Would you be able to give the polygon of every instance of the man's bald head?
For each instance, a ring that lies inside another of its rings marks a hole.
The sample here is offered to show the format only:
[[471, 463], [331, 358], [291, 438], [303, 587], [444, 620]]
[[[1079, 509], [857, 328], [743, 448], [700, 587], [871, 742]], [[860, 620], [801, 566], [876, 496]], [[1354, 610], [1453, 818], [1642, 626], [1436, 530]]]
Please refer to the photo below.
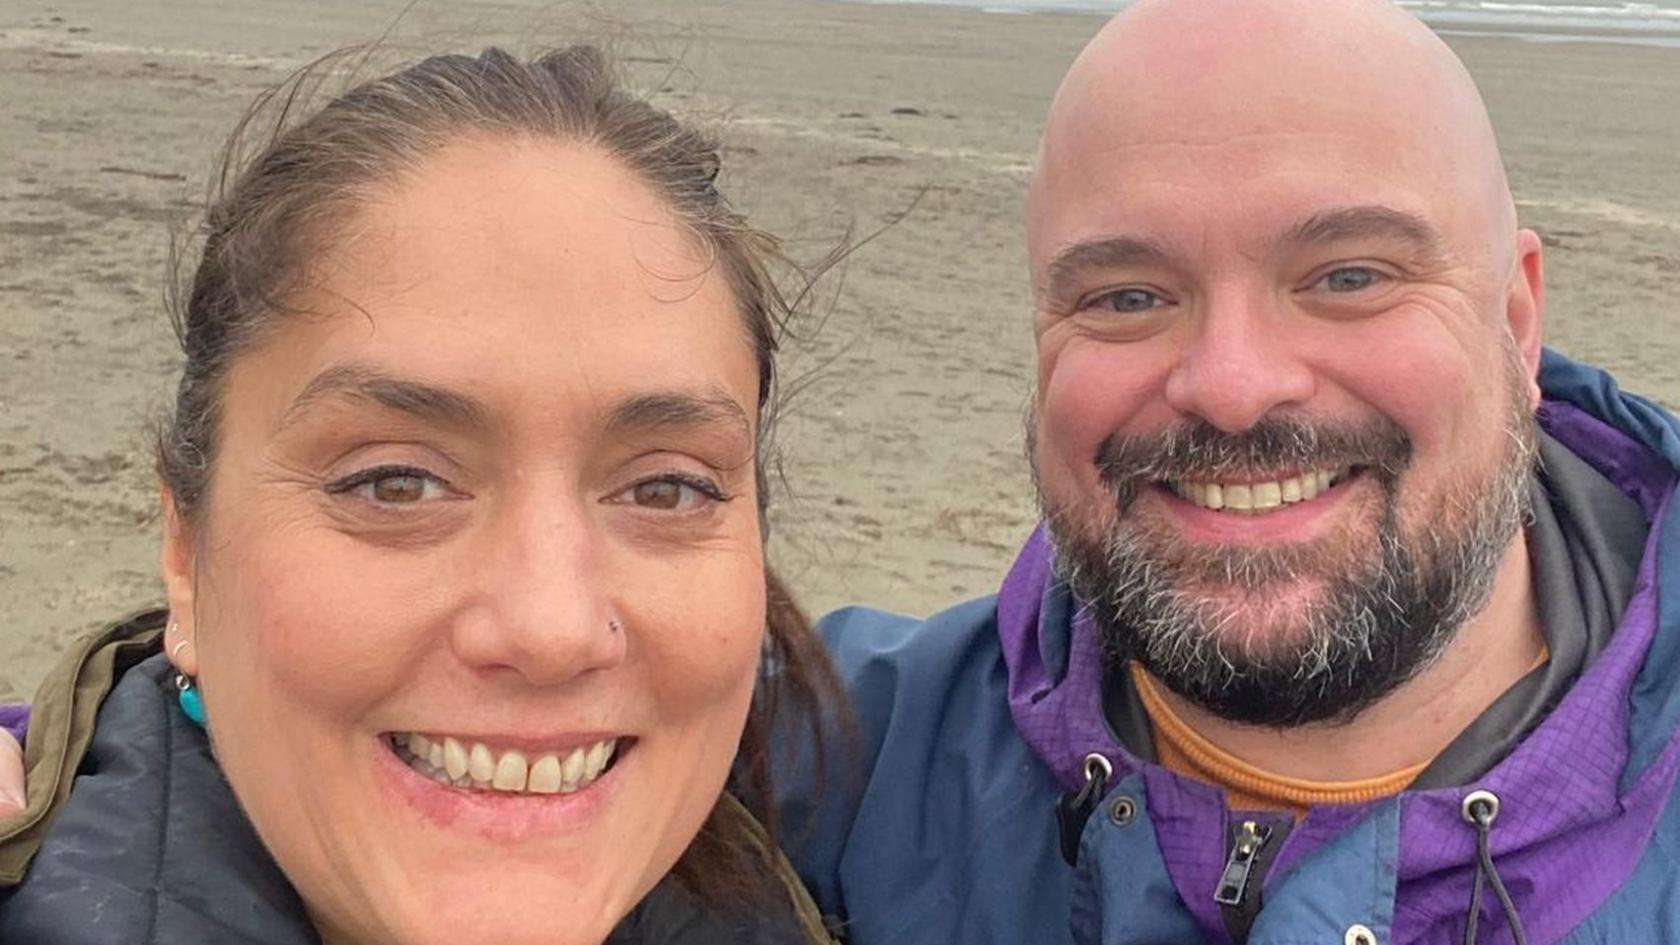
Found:
[[1093, 608], [1111, 654], [1130, 654], [1171, 689], [1208, 710], [1245, 724], [1288, 725], [1350, 716], [1420, 673], [1485, 605], [1505, 562], [1525, 560], [1518, 529], [1531, 461], [1542, 286], [1538, 237], [1519, 229], [1489, 119], [1464, 67], [1428, 29], [1384, 0], [1141, 0], [1106, 26], [1075, 63], [1054, 100], [1028, 199], [1038, 370], [1032, 458], [1046, 518], [1071, 587]]
[[1029, 198], [1029, 235], [1035, 262], [1053, 248], [1045, 246], [1057, 188], [1071, 178], [1089, 182], [1089, 168], [1116, 150], [1144, 142], [1174, 142], [1187, 149], [1288, 134], [1303, 136], [1302, 159], [1312, 157], [1311, 136], [1338, 133], [1363, 136], [1392, 169], [1440, 192], [1450, 192], [1463, 209], [1480, 215], [1486, 237], [1506, 242], [1515, 233], [1515, 214], [1491, 124], [1473, 81], [1452, 51], [1422, 23], [1386, 0], [1142, 0], [1112, 19], [1078, 57], [1053, 101]]

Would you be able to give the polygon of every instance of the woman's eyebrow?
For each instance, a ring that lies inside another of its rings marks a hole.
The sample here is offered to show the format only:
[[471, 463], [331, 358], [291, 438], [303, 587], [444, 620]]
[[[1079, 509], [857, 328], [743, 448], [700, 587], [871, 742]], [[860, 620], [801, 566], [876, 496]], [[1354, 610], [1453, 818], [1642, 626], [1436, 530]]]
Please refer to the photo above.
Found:
[[612, 410], [606, 425], [608, 432], [618, 433], [674, 427], [728, 426], [745, 438], [751, 436], [751, 423], [744, 407], [719, 387], [695, 392], [679, 390], [650, 392], [631, 395], [618, 402]]
[[329, 368], [316, 375], [296, 397], [279, 424], [282, 429], [292, 424], [315, 403], [331, 397], [347, 397], [366, 400], [378, 405], [419, 419], [461, 428], [485, 428], [491, 426], [489, 409], [480, 401], [466, 394], [420, 381], [398, 377], [364, 365], [340, 364]]
[[[337, 397], [361, 399], [416, 418], [460, 428], [486, 428], [492, 425], [490, 408], [471, 395], [432, 384], [399, 377], [362, 364], [341, 364], [329, 368], [316, 375], [295, 398], [279, 425], [283, 428], [296, 422], [303, 413], [322, 400]], [[612, 433], [674, 427], [725, 426], [745, 437], [751, 437], [751, 423], [744, 407], [720, 387], [695, 391], [675, 390], [646, 392], [625, 397], [613, 406], [603, 426]]]

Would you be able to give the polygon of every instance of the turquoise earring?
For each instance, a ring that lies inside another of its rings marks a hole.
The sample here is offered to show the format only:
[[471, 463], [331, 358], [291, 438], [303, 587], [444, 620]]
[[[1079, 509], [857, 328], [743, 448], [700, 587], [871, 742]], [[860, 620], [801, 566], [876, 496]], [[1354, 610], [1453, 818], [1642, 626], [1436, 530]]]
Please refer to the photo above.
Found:
[[[202, 698], [193, 678], [181, 672], [176, 672], [175, 682], [178, 693], [178, 703], [183, 713], [200, 728], [206, 728], [206, 713]], [[188, 641], [184, 639], [177, 642], [170, 650], [171, 659], [177, 657], [181, 649], [188, 645]], [[174, 633], [179, 627], [172, 621], [166, 631], [166, 635]]]
[[206, 728], [206, 714], [201, 695], [192, 678], [178, 673], [176, 677], [176, 683], [180, 708], [187, 717], [201, 728]]

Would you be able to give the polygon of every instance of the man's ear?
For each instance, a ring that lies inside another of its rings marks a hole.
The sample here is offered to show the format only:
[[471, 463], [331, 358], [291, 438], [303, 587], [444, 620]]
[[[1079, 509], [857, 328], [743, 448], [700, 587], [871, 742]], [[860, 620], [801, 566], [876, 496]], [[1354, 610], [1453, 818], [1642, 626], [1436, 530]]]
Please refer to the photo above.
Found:
[[1524, 365], [1532, 406], [1538, 407], [1541, 397], [1537, 379], [1542, 343], [1542, 326], [1544, 303], [1544, 276], [1541, 238], [1532, 229], [1520, 229], [1516, 235], [1515, 260], [1507, 289], [1506, 306], [1506, 325]]
[[[160, 569], [165, 588], [170, 621], [175, 631], [165, 640], [165, 648], [177, 670], [189, 676], [197, 676], [196, 627], [196, 572], [194, 564], [194, 536], [192, 526], [181, 513], [169, 488], [164, 485], [160, 491], [163, 526]], [[187, 646], [177, 646], [184, 640]]]

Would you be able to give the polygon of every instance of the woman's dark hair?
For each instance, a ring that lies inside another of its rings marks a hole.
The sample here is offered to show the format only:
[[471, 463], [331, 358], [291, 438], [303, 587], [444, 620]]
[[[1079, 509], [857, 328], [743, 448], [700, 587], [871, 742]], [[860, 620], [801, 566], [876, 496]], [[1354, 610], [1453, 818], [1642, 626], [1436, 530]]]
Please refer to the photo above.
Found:
[[[758, 365], [761, 445], [771, 419], [777, 340], [791, 309], [770, 267], [786, 263], [774, 238], [748, 224], [718, 192], [719, 150], [716, 141], [621, 87], [600, 50], [575, 45], [525, 62], [495, 47], [477, 56], [439, 55], [358, 85], [312, 112], [307, 103], [345, 53], [319, 60], [258, 100], [232, 136], [202, 224], [202, 251], [189, 281], [182, 284], [171, 307], [185, 362], [172, 414], [158, 434], [158, 469], [181, 519], [198, 525], [215, 458], [226, 376], [232, 363], [293, 310], [290, 303], [310, 284], [312, 265], [362, 203], [453, 141], [475, 134], [584, 144], [613, 157], [661, 196], [707, 252], [730, 286]], [[830, 709], [843, 718], [841, 691], [815, 633], [776, 576], [767, 572], [767, 644], [757, 691], [740, 744], [736, 776], [742, 799], [774, 838], [776, 829], [770, 767], [772, 733], [808, 735], [820, 747]], [[718, 804], [672, 874], [703, 901], [717, 907], [748, 905], [765, 891], [770, 867], [764, 845], [731, 805]], [[762, 455], [758, 462], [760, 517], [764, 519], [768, 491]]]

